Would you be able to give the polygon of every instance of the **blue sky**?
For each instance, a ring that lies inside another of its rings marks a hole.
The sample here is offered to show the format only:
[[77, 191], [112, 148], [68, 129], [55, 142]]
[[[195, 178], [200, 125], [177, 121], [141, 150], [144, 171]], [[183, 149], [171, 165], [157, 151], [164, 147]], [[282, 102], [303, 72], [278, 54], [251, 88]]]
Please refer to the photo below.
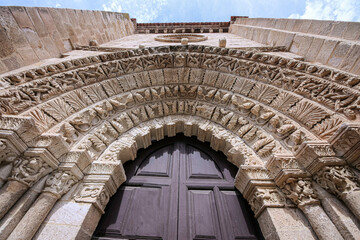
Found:
[[131, 17], [137, 18], [138, 22], [174, 22], [219, 21], [229, 21], [231, 16], [243, 16], [273, 18], [291, 18], [314, 19], [348, 21], [360, 21], [360, 0], [90, 0], [0, 0], [0, 5], [52, 7], [82, 9], [116, 11], [129, 13]]

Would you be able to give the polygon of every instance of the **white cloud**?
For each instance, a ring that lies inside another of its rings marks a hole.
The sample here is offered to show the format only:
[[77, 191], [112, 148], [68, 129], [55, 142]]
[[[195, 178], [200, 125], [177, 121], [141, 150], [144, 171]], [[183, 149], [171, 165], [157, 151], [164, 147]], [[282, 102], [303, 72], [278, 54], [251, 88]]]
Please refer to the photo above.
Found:
[[106, 4], [102, 4], [102, 6], [105, 11], [120, 12], [122, 11], [122, 6], [121, 8], [120, 1], [118, 0], [112, 0], [110, 1]]
[[300, 15], [301, 14], [291, 14], [288, 18], [312, 19], [325, 20], [350, 21], [360, 21], [360, 2], [357, 0], [306, 0], [306, 5], [304, 14]]
[[136, 18], [138, 22], [143, 23], [147, 23], [151, 22], [158, 17], [161, 12], [162, 8], [167, 4], [167, 0], [111, 0], [104, 4], [102, 6], [105, 11], [109, 11], [122, 12], [129, 13], [131, 18]]
[[55, 5], [56, 9], [57, 8], [61, 7], [61, 4], [57, 3]]

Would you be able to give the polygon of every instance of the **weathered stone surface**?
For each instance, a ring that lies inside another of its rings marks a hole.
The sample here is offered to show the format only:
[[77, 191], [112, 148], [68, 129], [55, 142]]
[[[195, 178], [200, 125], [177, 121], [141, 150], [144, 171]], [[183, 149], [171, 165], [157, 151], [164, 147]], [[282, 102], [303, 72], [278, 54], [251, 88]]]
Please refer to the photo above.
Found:
[[266, 208], [257, 219], [260, 225], [262, 233], [266, 239], [300, 239], [316, 239], [316, 234], [312, 231], [311, 227], [305, 217], [299, 209], [291, 208]]
[[[146, 148], [156, 141], [181, 133], [208, 142], [214, 150], [223, 152], [229, 161], [240, 168], [234, 184], [249, 202], [259, 222], [266, 239], [325, 239], [358, 238], [359, 228], [352, 214], [359, 216], [359, 190], [357, 174], [348, 174], [350, 167], [338, 165], [348, 164], [358, 169], [360, 102], [360, 79], [356, 72], [359, 64], [357, 44], [353, 39], [359, 34], [346, 32], [357, 28], [358, 24], [311, 20], [270, 19], [233, 19], [229, 30], [215, 25], [203, 24], [201, 30], [208, 40], [194, 44], [169, 43], [164, 45], [153, 40], [165, 26], [155, 25], [139, 25], [147, 34], [133, 35], [134, 26], [126, 14], [122, 14], [65, 9], [2, 7], [0, 18], [3, 27], [0, 31], [0, 37], [8, 48], [1, 53], [4, 72], [31, 63], [33, 53], [39, 58], [51, 57], [75, 47], [79, 50], [69, 52], [65, 58], [47, 60], [41, 63], [1, 75], [0, 84], [0, 165], [1, 181], [6, 184], [0, 191], [1, 217], [15, 204], [3, 220], [4, 224], [0, 228], [9, 239], [52, 239], [89, 239], [110, 198], [127, 178], [123, 164], [136, 158], [138, 149]], [[311, 180], [316, 180], [321, 186], [345, 202], [346, 207], [328, 193], [318, 196]], [[41, 182], [35, 183], [45, 174], [48, 178], [40, 197], [36, 189]], [[199, 31], [191, 26], [173, 32]], [[217, 47], [225, 37], [227, 43]], [[27, 187], [31, 189], [21, 198]], [[339, 26], [347, 26], [342, 32]]]

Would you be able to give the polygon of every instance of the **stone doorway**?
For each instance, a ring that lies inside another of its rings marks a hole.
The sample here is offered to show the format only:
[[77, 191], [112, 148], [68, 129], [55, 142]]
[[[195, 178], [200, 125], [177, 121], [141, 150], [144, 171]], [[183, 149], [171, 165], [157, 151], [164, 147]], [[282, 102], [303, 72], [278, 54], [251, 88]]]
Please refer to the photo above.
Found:
[[193, 138], [188, 138], [181, 135], [172, 138], [168, 138], [154, 144], [150, 147], [139, 151], [137, 159], [124, 165], [127, 176], [127, 180], [111, 199], [92, 239], [227, 239], [262, 239], [262, 235], [251, 210], [246, 201], [234, 187], [234, 179], [238, 169], [226, 160], [224, 155], [211, 149], [209, 144], [203, 143]]

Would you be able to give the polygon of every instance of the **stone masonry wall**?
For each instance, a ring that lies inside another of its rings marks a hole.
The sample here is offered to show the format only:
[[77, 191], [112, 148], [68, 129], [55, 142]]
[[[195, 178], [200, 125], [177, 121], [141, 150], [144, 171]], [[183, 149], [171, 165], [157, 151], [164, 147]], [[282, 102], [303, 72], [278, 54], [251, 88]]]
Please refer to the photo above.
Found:
[[56, 57], [60, 57], [62, 53], [72, 50], [72, 46], [77, 45], [88, 45], [90, 40], [96, 40], [100, 44], [129, 35], [134, 34], [134, 26], [127, 14], [110, 12], [67, 9], [52, 8], [24, 7], [0, 7], [0, 73], [5, 72], [38, 62], [44, 59]]
[[339, 69], [356, 74], [360, 74], [360, 22], [346, 22], [296, 19], [279, 19], [253, 18], [237, 18], [230, 28], [231, 33], [265, 44], [272, 45], [283, 45], [287, 47], [289, 51], [305, 57], [305, 61], [317, 62]]

